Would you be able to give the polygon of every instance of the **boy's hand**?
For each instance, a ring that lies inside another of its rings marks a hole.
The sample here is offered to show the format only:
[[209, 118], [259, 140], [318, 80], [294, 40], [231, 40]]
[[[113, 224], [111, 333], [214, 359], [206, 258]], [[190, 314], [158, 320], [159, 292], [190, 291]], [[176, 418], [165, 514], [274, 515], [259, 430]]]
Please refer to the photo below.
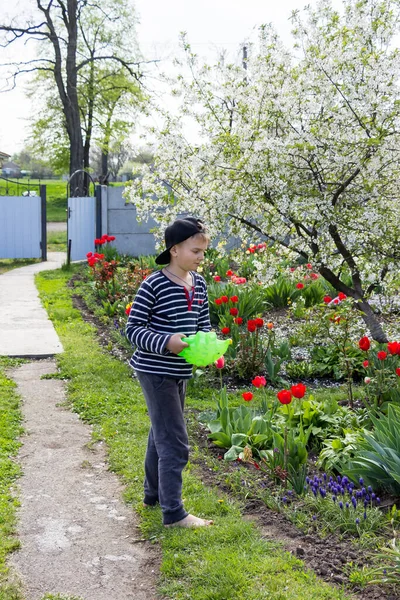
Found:
[[172, 335], [166, 346], [167, 349], [171, 352], [175, 354], [179, 354], [185, 347], [189, 347], [187, 343], [182, 341], [182, 338], [186, 337], [186, 335], [182, 333], [177, 333]]

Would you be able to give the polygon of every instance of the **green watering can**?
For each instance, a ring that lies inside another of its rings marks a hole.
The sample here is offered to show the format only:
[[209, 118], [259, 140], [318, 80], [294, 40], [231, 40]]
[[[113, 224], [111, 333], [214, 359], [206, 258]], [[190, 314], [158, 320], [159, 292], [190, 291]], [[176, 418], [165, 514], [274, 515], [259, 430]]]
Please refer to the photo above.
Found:
[[223, 340], [219, 340], [215, 332], [204, 332], [200, 331], [193, 335], [181, 339], [190, 346], [184, 348], [178, 355], [184, 358], [187, 362], [200, 367], [210, 365], [223, 355], [232, 343], [232, 339]]

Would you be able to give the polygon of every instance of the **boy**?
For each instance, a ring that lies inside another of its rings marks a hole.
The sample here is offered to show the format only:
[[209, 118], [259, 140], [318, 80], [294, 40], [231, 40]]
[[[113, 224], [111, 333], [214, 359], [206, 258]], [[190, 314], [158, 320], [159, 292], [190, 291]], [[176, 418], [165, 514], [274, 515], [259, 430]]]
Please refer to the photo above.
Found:
[[197, 527], [211, 525], [212, 522], [187, 513], [182, 505], [182, 472], [188, 461], [188, 439], [184, 415], [184, 404], [187, 380], [192, 376], [192, 366], [177, 354], [188, 345], [181, 339], [200, 331], [211, 331], [206, 283], [196, 271], [202, 261], [209, 242], [209, 238], [201, 221], [190, 216], [176, 221], [165, 229], [165, 250], [156, 259], [156, 264], [169, 265], [152, 274], [142, 282], [131, 308], [126, 329], [127, 338], [136, 348], [130, 363], [135, 370], [144, 394], [151, 422], [145, 463], [144, 506], [153, 506], [160, 501], [165, 526]]

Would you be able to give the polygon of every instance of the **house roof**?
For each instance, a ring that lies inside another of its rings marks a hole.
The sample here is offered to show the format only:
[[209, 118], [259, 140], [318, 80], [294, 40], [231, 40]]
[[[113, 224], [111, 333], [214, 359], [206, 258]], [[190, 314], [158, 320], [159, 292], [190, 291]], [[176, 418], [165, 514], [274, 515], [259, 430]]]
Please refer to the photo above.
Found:
[[7, 161], [9, 162], [4, 162], [3, 167], [3, 169], [11, 169], [16, 170], [16, 169], [20, 170], [20, 166], [16, 163], [12, 161]]
[[11, 155], [8, 154], [0, 151], [0, 158], [4, 159], [9, 158], [10, 158]]

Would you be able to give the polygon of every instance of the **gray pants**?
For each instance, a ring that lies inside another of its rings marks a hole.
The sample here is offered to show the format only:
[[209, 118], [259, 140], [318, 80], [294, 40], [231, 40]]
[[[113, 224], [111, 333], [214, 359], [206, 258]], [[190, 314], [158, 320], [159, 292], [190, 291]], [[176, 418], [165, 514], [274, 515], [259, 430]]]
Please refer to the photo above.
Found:
[[155, 505], [159, 500], [163, 514], [163, 524], [170, 524], [182, 520], [188, 514], [185, 510], [182, 503], [182, 472], [188, 461], [188, 439], [184, 415], [184, 404], [186, 389], [186, 380], [136, 371], [146, 402], [151, 422], [145, 461], [144, 501], [148, 505]]

